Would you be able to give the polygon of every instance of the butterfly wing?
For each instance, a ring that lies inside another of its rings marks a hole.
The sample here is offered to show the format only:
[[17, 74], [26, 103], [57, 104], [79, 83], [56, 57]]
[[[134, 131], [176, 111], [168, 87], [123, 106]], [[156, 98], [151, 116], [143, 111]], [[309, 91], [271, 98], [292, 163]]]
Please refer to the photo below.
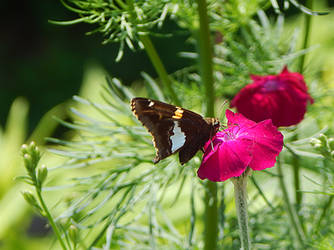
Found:
[[158, 101], [145, 98], [135, 98], [131, 100], [131, 107], [133, 112], [141, 123], [145, 126], [152, 135], [154, 145], [156, 149], [156, 156], [153, 161], [156, 163], [165, 158], [179, 151], [180, 151], [179, 157], [182, 165], [191, 159], [210, 137], [211, 126], [205, 121], [201, 115], [185, 109]]

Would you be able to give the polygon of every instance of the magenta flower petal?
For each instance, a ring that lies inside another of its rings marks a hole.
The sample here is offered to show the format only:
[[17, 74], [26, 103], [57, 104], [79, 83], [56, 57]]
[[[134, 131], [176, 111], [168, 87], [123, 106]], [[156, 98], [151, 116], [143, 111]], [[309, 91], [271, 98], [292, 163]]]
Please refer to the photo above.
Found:
[[259, 123], [254, 127], [249, 129], [249, 134], [253, 134], [255, 141], [252, 160], [249, 165], [253, 170], [262, 170], [266, 168], [273, 167], [276, 161], [276, 158], [281, 151], [283, 147], [283, 136], [272, 123], [271, 120], [266, 120]]
[[276, 126], [289, 126], [298, 124], [303, 118], [306, 111], [307, 102], [313, 103], [313, 100], [307, 91], [307, 87], [301, 74], [288, 71], [287, 67], [285, 67], [279, 75], [257, 76], [251, 76], [253, 82], [242, 89], [231, 102], [231, 107], [236, 107], [238, 111], [246, 117], [256, 122], [262, 121], [266, 119], [272, 119], [273, 124]]
[[[221, 142], [217, 143], [217, 138], [216, 143], [213, 150], [210, 144], [208, 146], [203, 157], [203, 160], [197, 173], [200, 179], [208, 179], [215, 182], [222, 181], [226, 180], [232, 177], [240, 176], [245, 170], [249, 164], [252, 158], [251, 152], [252, 142], [246, 139], [238, 141], [231, 141]], [[218, 132], [216, 137], [222, 137], [226, 136], [224, 132]]]
[[226, 129], [217, 133], [204, 147], [205, 151], [201, 165], [198, 171], [198, 176], [202, 179], [206, 178], [212, 181], [223, 181], [233, 177], [239, 176], [245, 171], [248, 166], [255, 170], [261, 170], [275, 165], [276, 157], [282, 149], [283, 143], [283, 136], [272, 123], [270, 119], [259, 123], [249, 120], [240, 114], [235, 114], [227, 109], [226, 114], [228, 121]]
[[236, 125], [240, 127], [240, 128], [254, 126], [252, 125], [256, 125], [256, 122], [253, 121], [248, 119], [241, 114], [235, 113], [229, 110], [226, 110], [226, 117], [228, 121], [228, 124], [226, 125], [231, 126]]

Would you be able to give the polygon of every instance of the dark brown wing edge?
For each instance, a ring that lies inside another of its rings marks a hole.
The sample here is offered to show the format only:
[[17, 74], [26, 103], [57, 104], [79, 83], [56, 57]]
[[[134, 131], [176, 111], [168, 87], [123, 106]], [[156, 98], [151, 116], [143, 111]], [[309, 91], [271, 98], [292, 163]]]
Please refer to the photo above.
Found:
[[[131, 107], [132, 111], [137, 118], [143, 125], [151, 134], [153, 143], [156, 150], [156, 155], [152, 162], [156, 163], [172, 154], [171, 149], [171, 143], [169, 139], [171, 131], [170, 130], [173, 126], [173, 120], [169, 118], [173, 112], [169, 112], [167, 108], [163, 109], [158, 109], [162, 111], [158, 111], [149, 107], [149, 104], [152, 100], [144, 98], [135, 98], [131, 100]], [[152, 102], [157, 102], [156, 100]], [[170, 105], [171, 107], [175, 106]]]

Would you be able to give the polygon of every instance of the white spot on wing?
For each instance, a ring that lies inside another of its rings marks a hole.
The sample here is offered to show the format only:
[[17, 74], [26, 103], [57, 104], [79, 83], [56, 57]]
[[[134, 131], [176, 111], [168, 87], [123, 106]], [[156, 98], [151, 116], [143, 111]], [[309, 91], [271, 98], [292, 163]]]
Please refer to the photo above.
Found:
[[170, 138], [172, 146], [171, 150], [173, 154], [175, 152], [184, 145], [185, 141], [186, 138], [184, 133], [182, 132], [180, 127], [179, 126], [178, 121], [174, 121], [174, 126], [173, 130], [174, 136], [173, 134]]
[[150, 100], [149, 105], [147, 106], [152, 107], [154, 104], [154, 102]]

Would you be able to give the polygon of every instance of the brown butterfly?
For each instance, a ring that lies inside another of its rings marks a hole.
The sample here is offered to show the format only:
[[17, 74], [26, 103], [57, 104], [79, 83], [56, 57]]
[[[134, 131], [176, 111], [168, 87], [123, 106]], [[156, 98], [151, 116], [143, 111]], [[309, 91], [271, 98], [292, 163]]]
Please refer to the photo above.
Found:
[[174, 153], [179, 152], [179, 159], [181, 164], [188, 162], [197, 152], [198, 150], [203, 148], [204, 144], [216, 134], [220, 126], [219, 120], [216, 118], [204, 118], [200, 115], [191, 111], [172, 105], [150, 99], [137, 97], [131, 100], [131, 107], [133, 112], [138, 119], [148, 130], [152, 135], [154, 145], [156, 149], [156, 155], [152, 162], [156, 163]]

